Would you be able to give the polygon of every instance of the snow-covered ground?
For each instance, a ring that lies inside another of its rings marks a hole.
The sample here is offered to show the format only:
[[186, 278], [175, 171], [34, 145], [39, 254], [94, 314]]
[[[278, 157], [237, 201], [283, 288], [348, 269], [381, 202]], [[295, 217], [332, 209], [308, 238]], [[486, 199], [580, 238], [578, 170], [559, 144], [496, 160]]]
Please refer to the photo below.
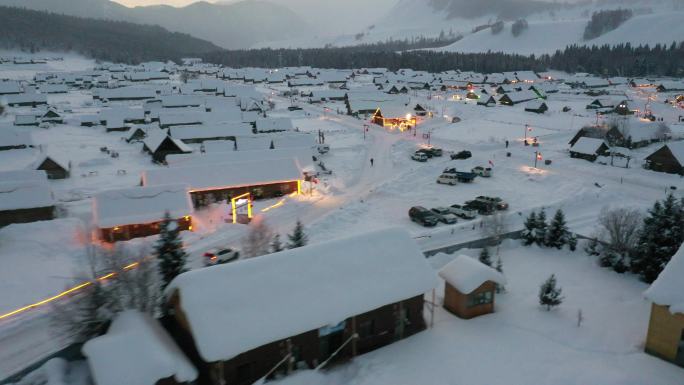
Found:
[[[523, 111], [523, 106], [486, 108], [470, 102], [452, 100], [450, 93], [410, 92], [411, 102], [426, 105], [436, 117], [423, 119], [416, 132], [400, 133], [372, 125], [365, 138], [362, 129], [366, 121], [333, 112], [345, 109], [341, 102], [313, 106], [297, 100], [303, 111], [288, 112], [291, 100], [272, 95], [276, 107], [268, 116], [293, 118], [293, 125], [303, 132], [324, 132], [331, 153], [320, 157], [334, 173], [324, 177], [311, 193], [300, 196], [256, 202], [255, 209], [274, 230], [285, 236], [300, 218], [312, 243], [397, 225], [410, 231], [424, 251], [482, 238], [478, 219], [426, 230], [408, 219], [407, 210], [414, 205], [433, 207], [462, 203], [479, 195], [499, 196], [511, 204], [506, 216], [510, 230], [518, 229], [529, 210], [564, 208], [572, 230], [588, 235], [593, 232], [599, 212], [606, 206], [648, 207], [675, 187], [678, 196], [684, 187], [681, 177], [643, 170], [640, 163], [658, 144], [634, 151], [630, 169], [620, 168], [569, 158], [567, 143], [581, 126], [595, 122], [596, 116], [583, 107], [593, 99], [566, 88], [548, 97], [549, 112], [539, 115]], [[619, 276], [600, 269], [584, 255], [523, 248], [508, 243], [502, 254], [510, 286], [508, 293], [500, 297], [498, 313], [476, 320], [463, 322], [439, 310], [434, 329], [365, 356], [330, 373], [330, 383], [421, 383], [421, 374], [436, 373], [435, 383], [452, 383], [455, 377], [466, 383], [536, 383], [675, 384], [674, 378], [684, 378], [683, 371], [641, 353], [649, 306], [640, 294], [646, 287], [631, 276]], [[60, 220], [7, 226], [0, 231], [0, 315], [56, 294], [75, 283], [73, 278], [88, 269], [85, 259], [91, 218], [91, 195], [104, 190], [137, 186], [142, 171], [156, 167], [141, 151], [141, 144], [122, 142], [123, 133], [106, 133], [103, 127], [81, 127], [75, 123], [79, 115], [97, 113], [101, 108], [87, 91], [73, 91], [64, 95], [48, 95], [48, 101], [66, 113], [68, 123], [48, 128], [19, 128], [32, 133], [38, 149], [0, 151], [0, 171], [26, 168], [42, 152], [59, 154], [74, 165], [70, 179], [50, 182], [60, 206]], [[17, 347], [0, 356], [0, 379], [27, 363], [63, 346], [64, 341], [49, 335], [49, 306], [31, 310], [28, 317], [0, 321], [0, 345]], [[239, 247], [248, 227], [225, 223], [226, 206], [216, 205], [197, 212], [195, 231], [183, 234], [192, 269], [202, 267], [202, 252], [217, 246]], [[535, 297], [539, 283], [554, 271], [566, 291], [567, 300], [559, 310], [549, 313], [538, 310]], [[462, 170], [493, 164], [494, 176], [455, 186], [438, 185], [435, 180], [446, 166]], [[83, 59], [69, 58], [38, 67], [0, 68], [0, 77], [30, 79], [35, 72], [66, 70], [72, 64], [77, 71], [83, 69]], [[665, 104], [661, 94], [651, 107], [681, 137], [684, 127], [676, 122], [682, 111]], [[445, 149], [445, 156], [420, 163], [410, 160], [410, 153], [427, 144], [427, 133], [431, 144]], [[641, 107], [648, 95], [619, 85], [610, 91], [630, 97]], [[155, 237], [130, 241], [127, 246], [141, 254], [150, 247]], [[29, 108], [10, 108], [0, 125], [11, 125], [15, 114], [30, 112]], [[451, 161], [448, 153], [468, 149], [474, 154], [470, 160]], [[525, 124], [532, 128], [528, 135], [539, 139], [540, 148], [524, 147]], [[536, 149], [553, 164], [533, 168]], [[587, 322], [579, 329], [574, 326], [576, 313], [581, 307]], [[283, 88], [259, 85], [256, 90], [266, 95]], [[99, 150], [104, 146], [121, 154], [115, 159]], [[432, 258], [437, 268], [451, 257]], [[450, 123], [457, 116], [460, 123]]]

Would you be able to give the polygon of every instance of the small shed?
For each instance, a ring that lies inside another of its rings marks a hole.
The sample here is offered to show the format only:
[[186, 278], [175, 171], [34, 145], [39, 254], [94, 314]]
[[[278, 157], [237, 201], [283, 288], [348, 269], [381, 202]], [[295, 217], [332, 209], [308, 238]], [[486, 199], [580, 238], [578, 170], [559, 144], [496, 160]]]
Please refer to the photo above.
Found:
[[169, 385], [194, 383], [198, 376], [198, 371], [171, 338], [157, 320], [148, 315], [132, 310], [128, 310], [117, 315], [111, 324], [106, 334], [92, 339], [83, 345], [82, 352], [86, 357], [96, 385]]
[[650, 354], [671, 362], [684, 368], [684, 278], [684, 247], [681, 247], [671, 259], [664, 269], [646, 292], [645, 296], [652, 302], [651, 313], [645, 351]]
[[506, 281], [505, 277], [494, 269], [468, 256], [460, 255], [442, 268], [439, 272], [439, 276], [445, 280], [444, 308], [461, 318], [468, 319], [494, 312], [496, 284], [504, 285]]
[[609, 147], [603, 139], [599, 139], [586, 137], [581, 137], [570, 149], [570, 154], [572, 158], [581, 158], [592, 162], [596, 160], [598, 156], [606, 156], [608, 152]]
[[548, 111], [548, 107], [545, 102], [544, 102], [540, 100], [533, 100], [526, 103], [525, 108], [524, 110], [527, 112], [531, 112], [535, 113], [542, 114], [547, 111]]

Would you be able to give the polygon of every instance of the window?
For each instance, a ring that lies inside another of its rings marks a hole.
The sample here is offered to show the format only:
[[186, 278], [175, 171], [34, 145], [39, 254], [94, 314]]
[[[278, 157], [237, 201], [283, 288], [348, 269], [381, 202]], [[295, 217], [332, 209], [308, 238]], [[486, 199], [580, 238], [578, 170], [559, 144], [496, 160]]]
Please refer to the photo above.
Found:
[[489, 304], [493, 303], [493, 292], [489, 291], [484, 292], [472, 294], [468, 296], [468, 301], [467, 306], [472, 307]]

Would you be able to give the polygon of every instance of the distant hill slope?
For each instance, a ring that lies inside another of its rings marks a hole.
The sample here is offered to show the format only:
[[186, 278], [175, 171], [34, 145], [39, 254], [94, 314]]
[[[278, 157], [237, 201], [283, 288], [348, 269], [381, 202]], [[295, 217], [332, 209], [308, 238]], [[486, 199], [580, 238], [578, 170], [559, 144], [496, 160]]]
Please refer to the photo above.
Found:
[[674, 42], [684, 41], [684, 11], [641, 15], [636, 15], [617, 28], [591, 40], [583, 40], [583, 34], [588, 20], [569, 20], [555, 21], [551, 20], [529, 21], [529, 28], [518, 37], [514, 37], [511, 33], [511, 23], [507, 23], [503, 31], [494, 36], [489, 29], [465, 36], [462, 40], [437, 50], [452, 52], [483, 52], [487, 51], [526, 54], [533, 54], [552, 53], [557, 49], [562, 49], [570, 45], [614, 45], [624, 43], [630, 43], [635, 46], [647, 44], [652, 45], [659, 43], [668, 45]]
[[29, 51], [43, 50], [60, 51], [73, 51], [95, 59], [126, 63], [135, 63], [154, 60], [176, 60], [184, 56], [201, 54], [221, 49], [212, 43], [184, 34], [170, 32], [158, 26], [141, 25], [127, 22], [90, 19], [11, 7], [0, 7], [0, 47], [11, 49], [19, 48]]
[[216, 4], [200, 1], [185, 7], [151, 6], [129, 8], [109, 0], [0, 0], [0, 5], [21, 7], [83, 17], [128, 21], [134, 23], [158, 25], [171, 31], [187, 33], [199, 38], [207, 40], [222, 47], [232, 49], [246, 48], [258, 42], [307, 36], [310, 32], [307, 23], [287, 7], [265, 1], [250, 0], [226, 4]]

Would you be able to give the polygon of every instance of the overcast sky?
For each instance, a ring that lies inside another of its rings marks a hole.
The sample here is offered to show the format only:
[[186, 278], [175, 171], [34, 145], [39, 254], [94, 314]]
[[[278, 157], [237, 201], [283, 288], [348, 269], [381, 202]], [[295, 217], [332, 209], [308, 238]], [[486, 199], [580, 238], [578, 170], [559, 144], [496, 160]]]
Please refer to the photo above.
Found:
[[[355, 33], [375, 22], [387, 12], [399, 0], [263, 0], [286, 6], [291, 9], [319, 31], [336, 34], [347, 33]], [[142, 6], [163, 4], [181, 7], [195, 2], [198, 0], [112, 0], [127, 6]], [[205, 0], [213, 3], [222, 2], [237, 2], [242, 0]], [[373, 4], [373, 10], [368, 9], [369, 2]]]

